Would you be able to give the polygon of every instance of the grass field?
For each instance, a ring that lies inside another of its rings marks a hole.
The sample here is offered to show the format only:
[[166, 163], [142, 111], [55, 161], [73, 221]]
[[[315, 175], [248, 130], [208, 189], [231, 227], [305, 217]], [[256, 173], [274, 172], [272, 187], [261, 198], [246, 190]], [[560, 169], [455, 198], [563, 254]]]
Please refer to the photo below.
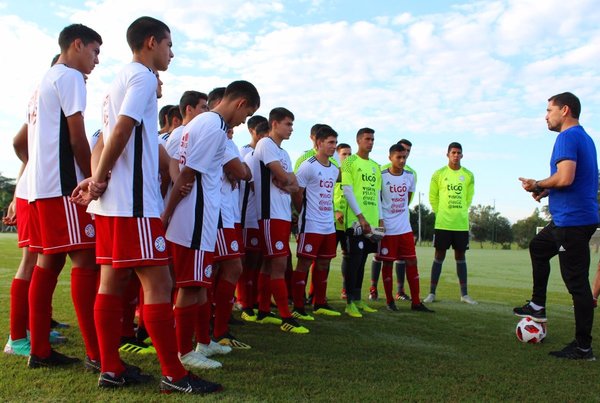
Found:
[[[383, 302], [372, 304], [380, 310], [361, 319], [341, 318], [319, 318], [307, 325], [312, 332], [306, 336], [286, 334], [274, 326], [250, 324], [233, 328], [234, 334], [254, 347], [247, 351], [236, 351], [222, 358], [223, 368], [203, 375], [224, 385], [224, 393], [204, 398], [208, 401], [238, 402], [327, 401], [335, 402], [406, 401], [600, 401], [600, 362], [578, 362], [564, 361], [548, 356], [549, 351], [561, 348], [573, 339], [574, 327], [570, 298], [562, 282], [556, 262], [550, 283], [548, 301], [548, 338], [541, 345], [526, 345], [518, 342], [514, 334], [517, 318], [512, 315], [511, 307], [523, 304], [530, 295], [531, 277], [527, 251], [509, 250], [473, 249], [467, 255], [471, 296], [481, 303], [475, 307], [460, 303], [453, 260], [446, 261], [437, 294], [440, 301], [429, 305], [436, 314], [412, 313], [407, 303], [399, 303], [400, 312], [385, 311]], [[28, 370], [25, 358], [2, 355], [0, 367], [0, 401], [162, 401], [166, 399], [157, 393], [158, 382], [148, 386], [116, 391], [100, 391], [96, 385], [97, 376], [84, 372], [82, 367], [54, 370]], [[0, 325], [3, 337], [8, 335], [9, 286], [20, 258], [14, 235], [0, 234]], [[66, 268], [61, 276], [54, 300], [54, 317], [75, 325], [76, 321], [69, 295], [69, 274]], [[328, 296], [331, 304], [341, 310], [339, 258], [332, 263]], [[418, 247], [423, 295], [427, 294], [432, 253], [432, 247]], [[84, 347], [74, 326], [64, 332], [70, 341], [58, 349], [68, 354], [82, 356]], [[159, 366], [153, 357], [129, 354], [122, 357], [159, 377]], [[169, 401], [193, 401], [199, 397], [170, 395]], [[599, 255], [592, 255], [594, 265]]]

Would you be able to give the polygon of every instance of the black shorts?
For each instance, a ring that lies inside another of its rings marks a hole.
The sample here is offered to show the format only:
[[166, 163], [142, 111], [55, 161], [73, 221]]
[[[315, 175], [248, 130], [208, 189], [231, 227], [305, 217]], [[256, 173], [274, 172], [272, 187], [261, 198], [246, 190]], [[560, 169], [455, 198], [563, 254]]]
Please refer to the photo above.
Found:
[[446, 250], [450, 248], [451, 245], [454, 250], [464, 251], [469, 249], [469, 231], [453, 231], [447, 230], [435, 229], [433, 245], [435, 249]]
[[377, 253], [378, 243], [373, 242], [369, 240], [363, 235], [358, 236], [350, 235], [346, 231], [346, 235], [347, 253], [350, 255], [364, 255], [372, 253]]
[[345, 256], [348, 253], [347, 246], [346, 238], [347, 236], [344, 230], [336, 230], [336, 235], [337, 241], [340, 245], [342, 250], [342, 252]]

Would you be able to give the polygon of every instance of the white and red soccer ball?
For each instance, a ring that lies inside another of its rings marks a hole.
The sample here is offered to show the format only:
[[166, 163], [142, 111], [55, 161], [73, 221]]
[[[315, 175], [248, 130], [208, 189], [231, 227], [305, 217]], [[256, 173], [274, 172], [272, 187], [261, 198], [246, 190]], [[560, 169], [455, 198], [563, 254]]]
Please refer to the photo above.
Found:
[[545, 323], [541, 323], [537, 322], [530, 318], [526, 317], [521, 319], [518, 323], [516, 327], [516, 335], [519, 340], [524, 343], [540, 343], [546, 336], [547, 332], [547, 328]]

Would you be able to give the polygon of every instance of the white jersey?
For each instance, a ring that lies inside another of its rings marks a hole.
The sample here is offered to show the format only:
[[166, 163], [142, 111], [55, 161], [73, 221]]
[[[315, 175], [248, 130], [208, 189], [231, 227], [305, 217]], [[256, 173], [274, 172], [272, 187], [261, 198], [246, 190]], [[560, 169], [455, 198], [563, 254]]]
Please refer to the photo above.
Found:
[[15, 189], [15, 197], [20, 199], [27, 200], [28, 200], [28, 191], [27, 187], [28, 179], [28, 172], [27, 174], [29, 164], [26, 164], [24, 169], [18, 181], [17, 182]]
[[305, 189], [302, 204], [302, 210], [299, 215], [298, 220], [298, 226], [299, 232], [304, 233], [330, 234], [335, 232], [335, 224], [333, 200], [333, 194], [335, 185], [339, 174], [339, 169], [330, 161], [328, 166], [322, 165], [314, 156], [301, 163], [296, 174], [299, 187]]
[[[234, 228], [236, 222], [239, 222], [239, 213], [237, 214], [239, 202], [239, 190], [238, 181], [232, 184], [223, 171], [221, 178], [221, 198], [220, 219], [219, 228]], [[233, 160], [241, 158], [239, 152], [235, 144], [231, 139], [227, 139], [225, 149], [223, 164], [224, 165]]]
[[[256, 203], [256, 198], [254, 188], [254, 177], [249, 181], [240, 181], [239, 203], [240, 221], [243, 228], [253, 228], [258, 229], [258, 215]], [[244, 161], [248, 166], [250, 168], [253, 175], [259, 169], [253, 168], [257, 163], [255, 158], [253, 152], [249, 152], [244, 156]]]
[[281, 148], [268, 136], [258, 141], [254, 154], [256, 161], [252, 172], [254, 179], [254, 183], [258, 216], [258, 219], [278, 219], [287, 221], [291, 221], [291, 198], [290, 194], [278, 188], [273, 182], [273, 176], [267, 165], [272, 162], [276, 161], [280, 163], [285, 172], [293, 172], [293, 166], [290, 158], [287, 152]]
[[195, 180], [190, 193], [180, 201], [173, 213], [166, 235], [167, 240], [188, 248], [206, 251], [214, 251], [221, 200], [221, 182], [222, 170], [228, 127], [219, 114], [212, 112], [207, 112], [197, 116], [185, 127], [182, 138], [180, 150], [180, 167], [186, 166], [196, 171]]
[[49, 198], [70, 195], [79, 182], [84, 179], [82, 171], [76, 162], [70, 143], [70, 134], [66, 118], [78, 113], [84, 113], [86, 105], [86, 89], [83, 74], [77, 70], [62, 64], [56, 64], [45, 74], [36, 92], [30, 102], [28, 117], [28, 145], [29, 165], [27, 182], [29, 200]]
[[168, 133], [159, 134], [158, 136], [158, 140], [159, 144], [165, 147], [167, 142], [170, 137], [171, 133], [170, 132]]
[[413, 173], [406, 170], [400, 175], [393, 175], [388, 169], [382, 170], [382, 181], [381, 202], [385, 231], [385, 235], [399, 235], [411, 232], [409, 209], [408, 210], [409, 200], [409, 193], [414, 193], [415, 189], [415, 178]]
[[181, 125], [172, 131], [167, 140], [165, 146], [165, 148], [169, 156], [173, 159], [179, 160], [180, 155], [179, 154], [179, 148], [181, 144], [181, 139], [185, 126]]
[[105, 193], [96, 201], [91, 202], [87, 212], [105, 216], [120, 217], [138, 217], [159, 218], [161, 213], [160, 204], [161, 196], [158, 175], [159, 169], [158, 156], [157, 117], [156, 77], [152, 71], [140, 63], [133, 62], [126, 65], [118, 74], [112, 84], [103, 104], [103, 134], [105, 144], [109, 142], [119, 116], [125, 116], [134, 120], [136, 124], [123, 150], [111, 170], [111, 176]]
[[88, 141], [90, 145], [90, 149], [92, 152], [97, 143], [102, 132], [102, 131], [103, 130], [99, 129], [91, 135], [88, 139]]
[[243, 146], [239, 148], [241, 158], [243, 159], [246, 155], [253, 152], [254, 150], [255, 149], [251, 147], [250, 144], [248, 144]]

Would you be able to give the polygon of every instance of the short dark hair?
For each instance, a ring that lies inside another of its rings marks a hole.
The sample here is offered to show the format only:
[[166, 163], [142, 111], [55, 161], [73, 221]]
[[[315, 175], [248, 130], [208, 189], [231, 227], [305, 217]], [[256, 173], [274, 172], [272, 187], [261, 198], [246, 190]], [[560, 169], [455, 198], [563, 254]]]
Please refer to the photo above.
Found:
[[90, 28], [82, 24], [73, 24], [66, 27], [61, 31], [59, 35], [58, 42], [61, 52], [67, 50], [73, 41], [80, 39], [85, 46], [92, 42], [98, 42], [101, 46], [102, 42], [102, 38], [97, 32]]
[[224, 87], [217, 87], [208, 93], [208, 103], [209, 109], [213, 109], [215, 105], [213, 105], [222, 99], [225, 93], [226, 88]]
[[581, 105], [580, 101], [577, 96], [569, 92], [565, 92], [553, 96], [548, 99], [548, 102], [551, 102], [561, 108], [565, 106], [569, 107], [571, 115], [574, 119], [579, 119], [580, 114], [581, 110]]
[[181, 116], [186, 117], [186, 107], [189, 106], [195, 108], [198, 104], [201, 99], [208, 100], [207, 94], [198, 91], [190, 90], [189, 91], [185, 91], [180, 99], [179, 105], [179, 109]]
[[286, 118], [291, 118], [289, 119], [294, 120], [294, 114], [290, 111], [287, 109], [283, 107], [277, 107], [273, 109], [272, 109], [269, 114], [269, 124], [272, 125], [272, 123], [276, 121], [278, 122], [282, 121]]
[[449, 151], [453, 148], [460, 149], [462, 153], [462, 145], [460, 143], [456, 142], [451, 142], [448, 146], [447, 152], [451, 152]]
[[223, 97], [225, 99], [232, 99], [242, 98], [247, 101], [248, 106], [253, 107], [257, 109], [260, 107], [260, 96], [255, 86], [251, 83], [243, 80], [238, 80], [240, 81], [235, 81], [229, 84], [225, 90]]
[[315, 137], [317, 132], [318, 132], [321, 127], [326, 126], [326, 125], [318, 123], [312, 126], [310, 130], [310, 135], [311, 137]]
[[389, 155], [390, 155], [395, 152], [402, 152], [407, 151], [405, 147], [401, 144], [400, 143], [396, 143], [389, 148]]
[[268, 121], [267, 121], [265, 117], [265, 120], [258, 123], [255, 127], [255, 131], [257, 135], [260, 135], [262, 136], [267, 135], [270, 129]]
[[50, 67], [54, 66], [57, 62], [60, 56], [60, 54], [57, 54], [52, 58]]
[[357, 141], [363, 134], [369, 133], [367, 134], [373, 134], [376, 132], [372, 129], [367, 127], [365, 127], [358, 130], [356, 137]]
[[182, 114], [180, 113], [179, 106], [172, 106], [168, 111], [167, 115], [167, 119], [170, 126], [171, 124], [172, 126], [173, 120], [175, 117], [179, 118], [179, 120], [182, 120]]
[[404, 139], [402, 139], [398, 141], [397, 144], [408, 145], [410, 147], [412, 147], [412, 142], [408, 141], [410, 140]]
[[349, 148], [351, 149], [351, 146], [349, 144], [345, 143], [339, 143], [336, 148], [337, 152], [338, 151], [342, 149]]
[[154, 36], [157, 42], [160, 42], [167, 37], [167, 33], [171, 32], [168, 26], [163, 22], [150, 16], [142, 16], [137, 19], [128, 27], [126, 35], [127, 42], [132, 51], [136, 51], [142, 49], [145, 40], [150, 37]]
[[328, 125], [323, 124], [317, 131], [315, 134], [315, 141], [327, 139], [326, 138], [333, 136], [337, 138], [338, 137], [338, 133], [332, 128]]
[[175, 105], [164, 105], [160, 110], [158, 115], [159, 123], [160, 127], [163, 128], [166, 126], [167, 122], [167, 117], [168, 111]]
[[268, 129], [268, 121], [264, 116], [258, 115], [254, 115], [247, 120], [246, 124], [249, 129], [255, 130], [258, 125], [263, 122], [267, 123], [267, 131]]

